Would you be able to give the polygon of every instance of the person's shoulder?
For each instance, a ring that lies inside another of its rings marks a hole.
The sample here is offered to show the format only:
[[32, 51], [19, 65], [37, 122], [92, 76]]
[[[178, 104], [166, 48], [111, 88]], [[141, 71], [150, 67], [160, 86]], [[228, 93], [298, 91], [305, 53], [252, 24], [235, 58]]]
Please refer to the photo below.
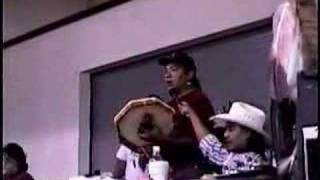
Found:
[[17, 180], [34, 180], [33, 176], [29, 173], [27, 172], [23, 173]]
[[202, 105], [211, 104], [209, 99], [208, 97], [203, 91], [199, 90], [194, 90], [196, 91], [191, 92], [187, 98], [186, 100], [189, 104], [194, 105], [192, 104], [196, 105], [200, 104]]
[[122, 144], [121, 144], [119, 148], [119, 151], [126, 152], [132, 152], [132, 150], [128, 147]]
[[26, 175], [26, 179], [24, 180], [34, 180], [33, 176], [31, 174], [27, 173]]
[[187, 101], [190, 100], [188, 101], [192, 100], [195, 100], [205, 97], [205, 95], [201, 90], [195, 89], [197, 90], [194, 90], [190, 92], [184, 96], [182, 98]]
[[122, 144], [121, 144], [116, 154], [117, 159], [121, 160], [122, 161], [127, 161], [129, 156], [131, 155], [133, 151], [126, 146]]

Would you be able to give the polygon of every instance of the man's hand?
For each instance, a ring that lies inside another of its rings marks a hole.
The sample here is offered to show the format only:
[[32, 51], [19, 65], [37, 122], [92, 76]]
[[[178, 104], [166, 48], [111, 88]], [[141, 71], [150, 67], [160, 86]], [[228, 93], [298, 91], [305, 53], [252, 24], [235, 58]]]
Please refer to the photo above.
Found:
[[139, 137], [144, 140], [151, 142], [156, 142], [161, 141], [162, 137], [163, 139], [163, 134], [161, 130], [158, 126], [154, 125], [153, 125], [151, 129], [147, 129], [143, 128], [139, 131], [138, 132]]
[[185, 116], [190, 118], [190, 116], [195, 114], [194, 110], [193, 110], [187, 102], [181, 102], [181, 104], [178, 104], [179, 110], [182, 115], [186, 115]]

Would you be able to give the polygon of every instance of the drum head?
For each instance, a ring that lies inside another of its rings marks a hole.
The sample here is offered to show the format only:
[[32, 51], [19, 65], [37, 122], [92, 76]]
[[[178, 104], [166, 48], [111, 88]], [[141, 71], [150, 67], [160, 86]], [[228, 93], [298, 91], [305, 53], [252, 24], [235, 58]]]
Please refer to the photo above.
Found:
[[124, 138], [129, 142], [139, 147], [148, 145], [151, 143], [144, 140], [139, 137], [139, 132], [142, 129], [151, 129], [156, 126], [162, 132], [161, 135], [165, 136], [169, 136], [173, 129], [174, 124], [173, 123], [173, 119], [174, 109], [165, 103], [160, 100], [156, 98], [145, 98], [129, 101], [115, 117], [114, 120], [118, 130], [119, 135]]

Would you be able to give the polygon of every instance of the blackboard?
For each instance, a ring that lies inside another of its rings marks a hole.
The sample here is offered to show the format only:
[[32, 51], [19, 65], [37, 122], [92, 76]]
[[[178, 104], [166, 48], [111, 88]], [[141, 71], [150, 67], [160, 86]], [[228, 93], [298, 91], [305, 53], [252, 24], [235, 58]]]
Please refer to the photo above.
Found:
[[[151, 58], [138, 58], [134, 61], [96, 72], [91, 74], [91, 148], [91, 170], [111, 171], [114, 164], [115, 156], [118, 146], [118, 141], [115, 130], [113, 126], [113, 117], [129, 99], [142, 97], [152, 94], [156, 94], [166, 100], [169, 98], [164, 84], [161, 79], [161, 69], [156, 60], [159, 55], [183, 48], [182, 50], [186, 52], [194, 58], [198, 69], [198, 76], [203, 89], [210, 99], [216, 111], [222, 110], [222, 106], [227, 104], [229, 100], [240, 100], [252, 103], [263, 109], [269, 114], [270, 99], [269, 96], [269, 55], [272, 38], [271, 22], [269, 24], [259, 28], [255, 28], [230, 35], [204, 40], [198, 41], [189, 46], [179, 45], [155, 52], [151, 52]], [[269, 126], [267, 122], [267, 131]]]

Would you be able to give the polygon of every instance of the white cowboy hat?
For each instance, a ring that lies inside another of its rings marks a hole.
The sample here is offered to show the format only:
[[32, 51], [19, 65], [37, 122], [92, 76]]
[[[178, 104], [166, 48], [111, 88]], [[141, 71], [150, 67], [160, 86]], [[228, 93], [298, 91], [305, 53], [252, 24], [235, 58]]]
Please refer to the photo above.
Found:
[[136, 99], [129, 101], [120, 111], [114, 118], [114, 123], [118, 128], [118, 133], [128, 141], [134, 145], [139, 147], [150, 144], [146, 140], [142, 139], [139, 135], [139, 129], [143, 126], [155, 126], [159, 128], [163, 136], [168, 136], [173, 129], [173, 117], [175, 110], [167, 104], [159, 99], [154, 97], [149, 97], [151, 98], [146, 98]]
[[271, 143], [271, 139], [269, 135], [264, 131], [263, 127], [266, 119], [265, 114], [263, 111], [249, 104], [242, 102], [234, 102], [231, 107], [228, 113], [219, 114], [211, 117], [208, 119], [213, 120], [222, 120], [236, 123], [252, 130], [263, 136], [266, 142], [266, 143], [270, 144]]

